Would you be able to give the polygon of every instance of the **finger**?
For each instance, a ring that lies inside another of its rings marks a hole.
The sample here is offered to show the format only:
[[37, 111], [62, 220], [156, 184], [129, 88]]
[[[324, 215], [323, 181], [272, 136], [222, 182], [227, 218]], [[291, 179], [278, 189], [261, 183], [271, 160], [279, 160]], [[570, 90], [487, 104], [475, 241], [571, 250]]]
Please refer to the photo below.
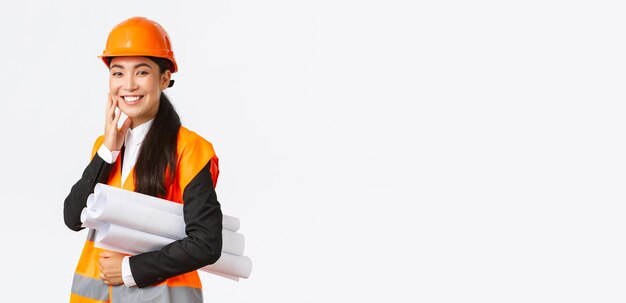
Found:
[[109, 94], [107, 104], [107, 112], [109, 113], [113, 112], [112, 111], [115, 107], [116, 106], [115, 102], [115, 98], [110, 92]]
[[106, 107], [107, 109], [111, 107], [112, 101], [112, 96], [110, 92], [107, 95], [107, 107]]
[[120, 109], [116, 107], [114, 110], [114, 117], [113, 122], [114, 122], [116, 127], [121, 115], [121, 111]]
[[109, 111], [111, 114], [112, 117], [115, 112], [116, 107], [117, 109], [117, 98], [116, 100], [115, 96], [111, 96], [111, 106], [109, 107]]
[[107, 122], [111, 122], [114, 118], [115, 101], [112, 96], [112, 95], [109, 94], [105, 116]]

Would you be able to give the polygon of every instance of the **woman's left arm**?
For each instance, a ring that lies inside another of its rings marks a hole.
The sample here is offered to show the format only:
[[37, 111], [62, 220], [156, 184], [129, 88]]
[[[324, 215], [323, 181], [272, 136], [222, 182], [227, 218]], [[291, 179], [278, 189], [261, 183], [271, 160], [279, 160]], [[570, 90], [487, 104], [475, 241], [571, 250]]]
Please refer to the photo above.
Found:
[[221, 257], [222, 243], [222, 214], [220, 205], [217, 199], [211, 172], [211, 159], [183, 190], [183, 210], [187, 237], [169, 244], [160, 250], [136, 255], [129, 258], [129, 262], [133, 277], [138, 287], [145, 287], [177, 275], [192, 271], [216, 262]]

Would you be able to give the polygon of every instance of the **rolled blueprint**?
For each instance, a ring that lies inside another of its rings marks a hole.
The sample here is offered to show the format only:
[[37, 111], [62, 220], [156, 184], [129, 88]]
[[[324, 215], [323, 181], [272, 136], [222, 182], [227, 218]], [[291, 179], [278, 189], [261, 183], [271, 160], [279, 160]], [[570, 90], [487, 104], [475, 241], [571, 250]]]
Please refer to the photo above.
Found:
[[[99, 222], [99, 228], [96, 235], [95, 244], [96, 247], [117, 251], [129, 254], [135, 254], [144, 252], [157, 250], [175, 241], [184, 238], [173, 239], [126, 227], [114, 224]], [[222, 230], [222, 252], [234, 255], [243, 255], [245, 242], [242, 234], [226, 230]]]
[[223, 229], [229, 230], [235, 232], [239, 231], [240, 225], [240, 221], [238, 218], [226, 215], [223, 214], [223, 219], [222, 223], [223, 225]]
[[[116, 251], [132, 255], [157, 250], [174, 241], [160, 236], [149, 234], [119, 226], [109, 224], [107, 228], [97, 231], [95, 247]], [[249, 278], [252, 268], [252, 262], [250, 258], [246, 256], [232, 254], [222, 251], [220, 258], [213, 264], [198, 269], [203, 271], [213, 273], [237, 281], [239, 277], [244, 278]]]
[[94, 218], [99, 221], [109, 222], [117, 225], [158, 235], [172, 239], [180, 239], [186, 236], [184, 220], [180, 220], [183, 217], [154, 208], [147, 207], [137, 203], [131, 203], [117, 199], [112, 199], [105, 195], [100, 195], [95, 198], [96, 202], [92, 209]]
[[[101, 183], [97, 183], [95, 187], [93, 195], [93, 198], [88, 198], [87, 204], [87, 208], [94, 209], [95, 205], [93, 204], [101, 203], [102, 197], [106, 197], [106, 204], [121, 203], [126, 207], [131, 202], [139, 206], [160, 210], [167, 213], [183, 217], [183, 204], [174, 202], [159, 198], [154, 197], [147, 195], [126, 190]], [[240, 227], [240, 222], [238, 218], [223, 214], [223, 218], [222, 222], [223, 228], [233, 231], [237, 231]]]
[[87, 208], [85, 208], [81, 211], [81, 215], [80, 217], [82, 224], [83, 227], [87, 227], [93, 229], [100, 229], [102, 222], [101, 222], [94, 218], [95, 213], [96, 212], [92, 210]]
[[243, 234], [229, 230], [223, 228], [222, 233], [222, 252], [223, 252], [235, 255], [243, 255], [245, 246], [245, 239]]
[[[186, 237], [182, 204], [138, 193], [99, 183], [92, 194], [87, 198], [87, 206], [81, 213], [81, 219], [83, 226], [97, 230], [95, 242], [96, 247], [120, 252], [132, 255], [157, 250], [175, 241]], [[252, 268], [252, 262], [250, 258], [243, 255], [245, 240], [243, 235], [237, 232], [240, 227], [239, 218], [223, 215], [222, 244], [221, 255], [217, 262], [200, 269], [204, 271], [237, 281], [241, 278], [248, 278]]]
[[102, 228], [97, 231], [94, 246], [120, 252], [134, 255], [134, 254], [158, 250], [164, 246], [174, 241], [174, 240], [136, 230], [113, 224], [104, 224]]
[[209, 272], [216, 272], [225, 274], [231, 276], [246, 278], [249, 278], [252, 268], [252, 262], [250, 258], [246, 256], [239, 256], [226, 253], [222, 252], [221, 257], [214, 264], [208, 265], [200, 269], [201, 270]]
[[183, 211], [182, 204], [173, 202], [163, 199], [139, 193], [101, 183], [97, 183], [94, 189], [94, 194], [97, 199], [102, 196], [106, 196], [110, 200], [116, 200], [122, 202], [131, 202], [140, 205], [165, 211], [179, 216], [183, 216]]
[[[157, 208], [152, 208], [129, 202], [122, 202], [117, 199], [111, 199], [106, 195], [101, 195], [97, 197], [90, 195], [88, 199], [88, 206], [82, 211], [86, 213], [81, 218], [85, 227], [89, 227], [97, 229], [92, 221], [103, 222], [107, 222], [125, 227], [150, 233], [173, 239], [183, 239], [186, 235], [185, 228], [186, 228], [183, 217], [172, 214]], [[228, 235], [238, 238], [243, 236], [231, 230], [223, 229], [229, 231]], [[240, 241], [236, 239], [232, 241]]]

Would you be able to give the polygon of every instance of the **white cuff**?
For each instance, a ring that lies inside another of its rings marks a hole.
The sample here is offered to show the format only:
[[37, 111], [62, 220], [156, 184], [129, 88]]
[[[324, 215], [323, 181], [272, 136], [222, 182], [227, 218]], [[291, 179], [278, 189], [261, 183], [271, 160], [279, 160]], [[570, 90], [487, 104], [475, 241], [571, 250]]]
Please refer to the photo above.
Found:
[[132, 275], [132, 274], [129, 262], [129, 256], [125, 256], [122, 261], [122, 278], [126, 287], [132, 287], [136, 286], [136, 284]]
[[118, 156], [120, 153], [120, 151], [111, 151], [103, 144], [102, 144], [97, 153], [104, 161], [110, 164], [112, 164], [116, 161]]

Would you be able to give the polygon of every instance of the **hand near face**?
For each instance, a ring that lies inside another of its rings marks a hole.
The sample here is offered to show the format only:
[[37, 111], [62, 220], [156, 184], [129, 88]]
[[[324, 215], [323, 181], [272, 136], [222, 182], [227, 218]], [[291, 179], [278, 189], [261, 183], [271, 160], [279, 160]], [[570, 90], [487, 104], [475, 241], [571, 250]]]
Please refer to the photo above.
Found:
[[100, 254], [99, 264], [100, 274], [99, 278], [104, 281], [105, 284], [110, 285], [119, 285], [123, 284], [122, 273], [122, 261], [125, 255], [117, 252], [106, 251], [101, 253]]
[[103, 144], [111, 151], [119, 151], [123, 144], [126, 132], [130, 126], [132, 121], [129, 117], [125, 120], [121, 128], [118, 129], [117, 125], [121, 115], [121, 112], [118, 107], [118, 99], [109, 92], [107, 102], [107, 106], [105, 112], [105, 129], [104, 140]]

